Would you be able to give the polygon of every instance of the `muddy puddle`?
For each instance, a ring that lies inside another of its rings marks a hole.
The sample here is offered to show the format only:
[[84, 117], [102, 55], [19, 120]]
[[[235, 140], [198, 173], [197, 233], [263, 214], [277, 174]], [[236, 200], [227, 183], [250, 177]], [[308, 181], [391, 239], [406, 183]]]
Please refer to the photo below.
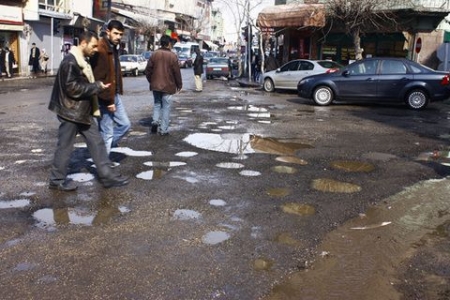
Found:
[[409, 258], [419, 243], [423, 243], [427, 236], [431, 237], [450, 221], [450, 202], [448, 198], [450, 187], [448, 178], [441, 180], [431, 180], [419, 183], [383, 201], [381, 205], [369, 209], [358, 217], [347, 222], [327, 235], [317, 249], [316, 260], [304, 270], [290, 275], [288, 280], [274, 287], [272, 292], [264, 299], [268, 300], [281, 299], [348, 300], [359, 300], [363, 299], [378, 300], [406, 299], [398, 289], [403, 282], [398, 279], [400, 275], [397, 271], [402, 262]]

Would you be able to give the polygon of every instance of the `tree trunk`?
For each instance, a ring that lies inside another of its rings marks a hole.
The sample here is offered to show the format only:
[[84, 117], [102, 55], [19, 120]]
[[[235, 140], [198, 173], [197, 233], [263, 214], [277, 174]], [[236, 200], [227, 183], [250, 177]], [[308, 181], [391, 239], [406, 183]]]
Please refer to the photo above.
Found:
[[363, 50], [360, 46], [361, 44], [360, 34], [360, 30], [357, 28], [352, 30], [352, 34], [354, 46], [355, 52], [355, 58], [356, 60], [360, 60], [363, 59], [362, 52], [363, 54]]

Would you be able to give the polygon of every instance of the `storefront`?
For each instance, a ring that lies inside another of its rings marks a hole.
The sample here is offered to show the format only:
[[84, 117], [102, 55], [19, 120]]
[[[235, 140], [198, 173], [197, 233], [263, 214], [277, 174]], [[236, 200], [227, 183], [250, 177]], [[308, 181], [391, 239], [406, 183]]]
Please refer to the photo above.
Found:
[[[0, 46], [3, 50], [6, 46], [13, 52], [15, 59], [18, 63], [16, 64], [20, 65], [19, 44], [19, 35], [24, 29], [24, 25], [21, 7], [13, 6], [0, 5]], [[18, 72], [17, 68], [13, 70], [14, 74]]]

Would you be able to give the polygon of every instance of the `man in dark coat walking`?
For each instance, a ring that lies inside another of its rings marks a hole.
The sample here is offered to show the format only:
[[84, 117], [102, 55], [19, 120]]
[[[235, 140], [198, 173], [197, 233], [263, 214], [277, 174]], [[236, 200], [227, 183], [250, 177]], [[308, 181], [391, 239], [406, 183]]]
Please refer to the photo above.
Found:
[[203, 64], [203, 57], [199, 48], [195, 48], [196, 57], [193, 64], [194, 73], [195, 85], [195, 91], [197, 92], [201, 92], [203, 88], [202, 84]]

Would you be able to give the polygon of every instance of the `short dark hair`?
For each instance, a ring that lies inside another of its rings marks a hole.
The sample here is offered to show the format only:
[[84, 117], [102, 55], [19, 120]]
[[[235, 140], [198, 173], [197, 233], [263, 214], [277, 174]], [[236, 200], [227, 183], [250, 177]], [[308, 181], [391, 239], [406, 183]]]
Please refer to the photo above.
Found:
[[124, 31], [124, 27], [123, 23], [118, 20], [113, 19], [109, 21], [107, 27], [108, 30], [116, 29], [120, 31]]
[[98, 39], [98, 35], [95, 32], [87, 30], [79, 34], [79, 43], [83, 42], [81, 41], [86, 41], [88, 43], [94, 38]]
[[168, 47], [171, 42], [171, 37], [170, 37], [167, 35], [163, 35], [160, 39], [160, 43], [161, 47]]

